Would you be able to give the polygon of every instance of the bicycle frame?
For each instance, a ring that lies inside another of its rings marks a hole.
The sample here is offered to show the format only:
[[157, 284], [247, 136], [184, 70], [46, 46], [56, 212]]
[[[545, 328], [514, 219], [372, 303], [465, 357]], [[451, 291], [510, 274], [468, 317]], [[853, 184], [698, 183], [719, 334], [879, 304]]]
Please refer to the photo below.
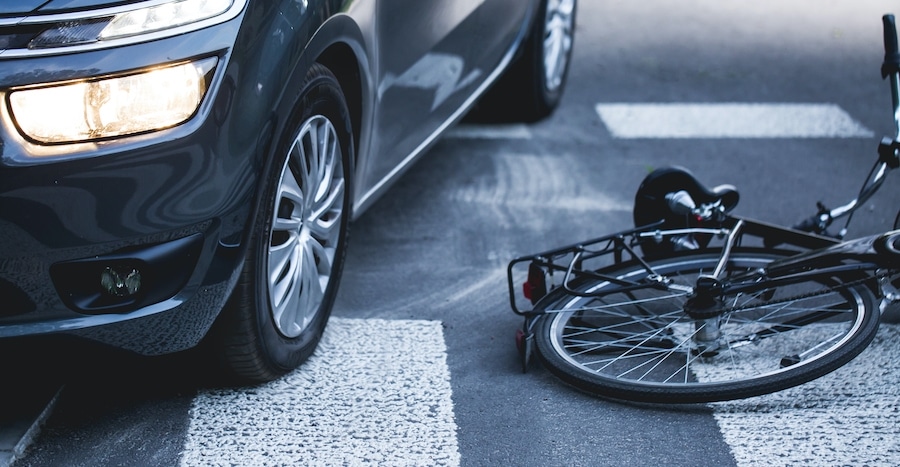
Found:
[[[867, 285], [876, 297], [881, 297], [880, 309], [884, 309], [888, 304], [900, 299], [900, 295], [889, 283], [887, 274], [880, 271], [895, 271], [900, 269], [900, 230], [865, 237], [803, 252], [773, 261], [764, 268], [733, 277], [723, 277], [722, 271], [729, 260], [733, 246], [741, 241], [743, 236], [751, 232], [763, 236], [763, 243], [787, 241], [793, 231], [763, 225], [751, 220], [731, 218], [733, 226], [726, 230], [726, 239], [717, 267], [711, 274], [700, 277], [685, 308], [686, 313], [696, 318], [704, 318], [694, 311], [694, 306], [708, 308], [711, 303], [719, 303], [718, 309], [714, 309], [710, 318], [722, 313], [721, 298], [741, 294], [751, 294], [794, 283], [827, 278], [839, 274], [858, 273], [859, 282]], [[810, 237], [805, 241], [800, 237], [790, 237], [801, 241], [790, 241], [794, 246], [808, 246], [818, 241], [818, 237]]]
[[[735, 188], [727, 184], [710, 189], [681, 167], [660, 167], [646, 176], [636, 191], [633, 218], [638, 227], [512, 260], [506, 270], [511, 309], [525, 320], [515, 337], [524, 373], [535, 353], [558, 378], [596, 395], [646, 402], [707, 402], [767, 394], [815, 379], [847, 363], [871, 342], [889, 305], [900, 300], [900, 215], [891, 231], [843, 242], [853, 214], [879, 190], [891, 169], [900, 167], [900, 59], [893, 16], [884, 15], [886, 57], [881, 71], [890, 81], [897, 137], [880, 141], [877, 160], [855, 199], [832, 210], [819, 204], [817, 214], [790, 228], [729, 214], [740, 198]], [[836, 236], [826, 232], [834, 220], [846, 217], [847, 222]], [[524, 276], [521, 292], [531, 305], [525, 305], [514, 284]]]

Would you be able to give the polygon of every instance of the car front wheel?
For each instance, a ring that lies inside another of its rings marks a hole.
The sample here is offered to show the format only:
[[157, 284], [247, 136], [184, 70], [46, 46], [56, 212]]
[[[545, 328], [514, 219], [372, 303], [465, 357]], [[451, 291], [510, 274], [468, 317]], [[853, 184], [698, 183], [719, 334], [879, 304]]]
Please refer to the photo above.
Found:
[[350, 214], [349, 165], [353, 151], [349, 113], [346, 102], [336, 78], [327, 68], [315, 64], [308, 74], [267, 176], [265, 194], [260, 201], [258, 221], [252, 233], [249, 251], [238, 283], [216, 329], [220, 355], [228, 373], [245, 382], [262, 382], [272, 380], [297, 367], [313, 353], [326, 326], [337, 291], [344, 260]]

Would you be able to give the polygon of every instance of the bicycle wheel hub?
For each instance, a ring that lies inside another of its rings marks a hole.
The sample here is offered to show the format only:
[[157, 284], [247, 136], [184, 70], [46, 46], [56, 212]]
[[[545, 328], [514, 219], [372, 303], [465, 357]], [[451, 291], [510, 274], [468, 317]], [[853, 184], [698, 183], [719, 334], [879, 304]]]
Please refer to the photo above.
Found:
[[684, 312], [693, 319], [698, 320], [704, 320], [718, 317], [724, 313], [725, 308], [720, 296], [722, 290], [722, 286], [721, 282], [714, 278], [709, 276], [700, 276], [697, 280], [694, 290], [684, 305]]

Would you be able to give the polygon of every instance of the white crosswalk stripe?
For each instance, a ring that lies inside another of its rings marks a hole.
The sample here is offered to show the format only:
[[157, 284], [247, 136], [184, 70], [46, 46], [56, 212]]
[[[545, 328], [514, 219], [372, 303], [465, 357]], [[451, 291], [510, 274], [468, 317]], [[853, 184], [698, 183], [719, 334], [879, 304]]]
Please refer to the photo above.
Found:
[[829, 104], [705, 103], [660, 103], [638, 104], [604, 103], [596, 105], [596, 111], [612, 135], [617, 138], [830, 138], [873, 137], [873, 132], [856, 121], [837, 105]]
[[298, 370], [277, 381], [255, 388], [203, 392], [195, 399], [182, 462], [184, 466], [203, 465], [404, 465], [454, 466], [460, 463], [443, 332], [440, 322], [412, 320], [344, 319], [332, 318], [316, 353]]

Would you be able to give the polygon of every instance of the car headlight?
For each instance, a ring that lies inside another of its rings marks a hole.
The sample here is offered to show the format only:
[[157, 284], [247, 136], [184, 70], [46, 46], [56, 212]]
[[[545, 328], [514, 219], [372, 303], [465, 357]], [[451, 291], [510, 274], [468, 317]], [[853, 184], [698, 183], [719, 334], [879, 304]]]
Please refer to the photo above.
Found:
[[56, 22], [28, 43], [28, 49], [41, 49], [92, 43], [145, 34], [171, 29], [186, 25], [199, 25], [206, 20], [222, 15], [232, 7], [233, 0], [177, 0], [157, 5], [128, 11], [112, 12], [106, 15]]
[[21, 134], [39, 143], [74, 143], [148, 132], [173, 127], [190, 119], [198, 108], [207, 90], [208, 83], [217, 62], [216, 57], [196, 61], [159, 67], [130, 74], [74, 82], [48, 83], [11, 91], [8, 95], [9, 110]]

